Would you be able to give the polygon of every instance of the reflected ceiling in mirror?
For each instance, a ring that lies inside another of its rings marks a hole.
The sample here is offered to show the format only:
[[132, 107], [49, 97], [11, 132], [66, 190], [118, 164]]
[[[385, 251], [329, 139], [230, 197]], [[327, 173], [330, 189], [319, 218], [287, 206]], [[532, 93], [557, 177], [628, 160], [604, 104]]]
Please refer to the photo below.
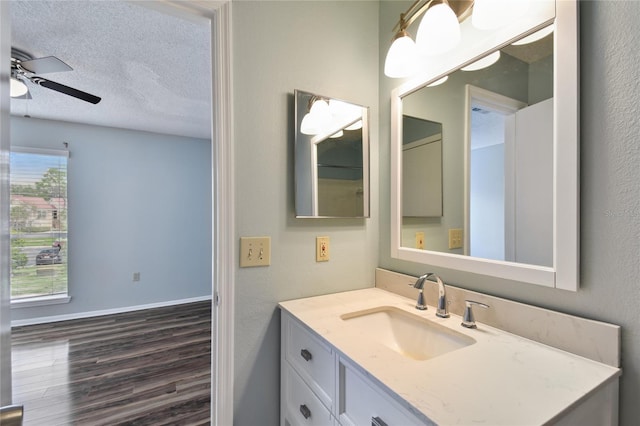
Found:
[[317, 94], [296, 90], [295, 95], [295, 198], [296, 214], [297, 218], [369, 217], [369, 144], [368, 109], [362, 106]]

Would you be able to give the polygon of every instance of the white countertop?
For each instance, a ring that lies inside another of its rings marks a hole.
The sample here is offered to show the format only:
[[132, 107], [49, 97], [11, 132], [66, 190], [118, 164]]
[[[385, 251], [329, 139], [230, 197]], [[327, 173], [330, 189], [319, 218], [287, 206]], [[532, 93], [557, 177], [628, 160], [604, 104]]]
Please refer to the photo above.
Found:
[[[375, 288], [360, 290], [281, 302], [280, 307], [293, 315], [362, 369], [364, 373], [396, 394], [409, 408], [422, 414], [435, 423], [445, 425], [507, 425], [544, 424], [552, 421], [621, 374], [619, 369], [507, 333], [478, 322], [478, 329], [467, 329], [460, 326], [461, 318], [453, 314], [448, 319], [436, 318], [434, 306], [425, 311], [416, 311], [414, 300]], [[410, 359], [346, 326], [340, 315], [374, 308], [381, 306], [391, 306], [425, 318], [473, 338], [477, 343], [434, 358], [422, 361]]]

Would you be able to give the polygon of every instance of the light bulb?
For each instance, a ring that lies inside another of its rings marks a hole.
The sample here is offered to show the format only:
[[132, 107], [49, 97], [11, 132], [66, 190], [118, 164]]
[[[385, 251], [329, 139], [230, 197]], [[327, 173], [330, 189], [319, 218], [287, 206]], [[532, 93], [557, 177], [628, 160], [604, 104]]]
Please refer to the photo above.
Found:
[[11, 77], [10, 80], [10, 97], [20, 97], [24, 95], [28, 92], [28, 89], [24, 82], [18, 79]]
[[415, 43], [406, 31], [402, 31], [397, 34], [395, 39], [390, 47], [385, 60], [384, 72], [386, 76], [393, 78], [402, 78], [407, 77], [413, 74], [417, 71], [417, 57], [418, 53]]
[[362, 128], [363, 127], [363, 123], [362, 120], [358, 120], [358, 121], [351, 125], [345, 128], [345, 130], [358, 130]]
[[480, 59], [465, 67], [461, 68], [462, 71], [474, 71], [489, 67], [499, 60], [500, 56], [500, 51], [496, 51]]
[[514, 20], [523, 16], [529, 7], [529, 0], [475, 0], [473, 8], [472, 21], [473, 26], [481, 30], [489, 30], [498, 28], [509, 24]]
[[338, 138], [343, 136], [344, 132], [341, 130], [339, 131], [334, 134], [329, 137], [331, 138]]
[[437, 55], [448, 51], [454, 48], [460, 41], [460, 26], [457, 17], [447, 3], [441, 3], [430, 7], [426, 12], [419, 26], [416, 40], [416, 44], [420, 52], [428, 55]]

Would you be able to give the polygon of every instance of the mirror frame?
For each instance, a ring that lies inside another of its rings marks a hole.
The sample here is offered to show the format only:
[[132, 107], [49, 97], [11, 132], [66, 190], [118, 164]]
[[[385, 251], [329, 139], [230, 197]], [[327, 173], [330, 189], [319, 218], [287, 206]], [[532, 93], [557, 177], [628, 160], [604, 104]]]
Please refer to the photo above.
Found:
[[[579, 204], [579, 51], [578, 47], [579, 27], [578, 0], [555, 0], [555, 18], [543, 23], [537, 23], [519, 34], [512, 34], [489, 49], [449, 68], [447, 72], [429, 72], [424, 75], [406, 82], [392, 91], [391, 96], [391, 236], [391, 257], [403, 260], [532, 284], [572, 291], [577, 291], [579, 286], [579, 231], [580, 227]], [[553, 266], [549, 267], [470, 257], [464, 255], [422, 250], [401, 246], [402, 200], [401, 150], [402, 146], [402, 98], [454, 71], [510, 43], [547, 25], [555, 21], [554, 48], [554, 159]]]

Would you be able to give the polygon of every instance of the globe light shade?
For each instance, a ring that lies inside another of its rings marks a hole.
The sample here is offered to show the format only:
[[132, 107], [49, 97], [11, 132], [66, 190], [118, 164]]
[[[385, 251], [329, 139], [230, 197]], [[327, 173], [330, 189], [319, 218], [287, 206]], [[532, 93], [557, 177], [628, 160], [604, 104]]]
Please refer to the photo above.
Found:
[[429, 56], [436, 55], [449, 51], [458, 45], [461, 37], [458, 19], [452, 9], [445, 3], [440, 3], [430, 7], [423, 17], [418, 29], [416, 40], [416, 44], [419, 52]]
[[10, 97], [19, 97], [25, 95], [28, 91], [28, 89], [24, 82], [12, 77], [10, 80]]
[[391, 78], [402, 78], [407, 77], [416, 73], [418, 66], [417, 58], [418, 54], [415, 43], [406, 31], [401, 31], [396, 37], [388, 51], [385, 61], [384, 71], [385, 75]]
[[472, 25], [476, 28], [482, 30], [490, 30], [502, 27], [523, 16], [528, 10], [530, 0], [475, 0], [473, 8], [472, 21]]
[[476, 61], [465, 67], [461, 68], [462, 71], [474, 71], [489, 67], [499, 60], [500, 56], [500, 51], [496, 51]]

